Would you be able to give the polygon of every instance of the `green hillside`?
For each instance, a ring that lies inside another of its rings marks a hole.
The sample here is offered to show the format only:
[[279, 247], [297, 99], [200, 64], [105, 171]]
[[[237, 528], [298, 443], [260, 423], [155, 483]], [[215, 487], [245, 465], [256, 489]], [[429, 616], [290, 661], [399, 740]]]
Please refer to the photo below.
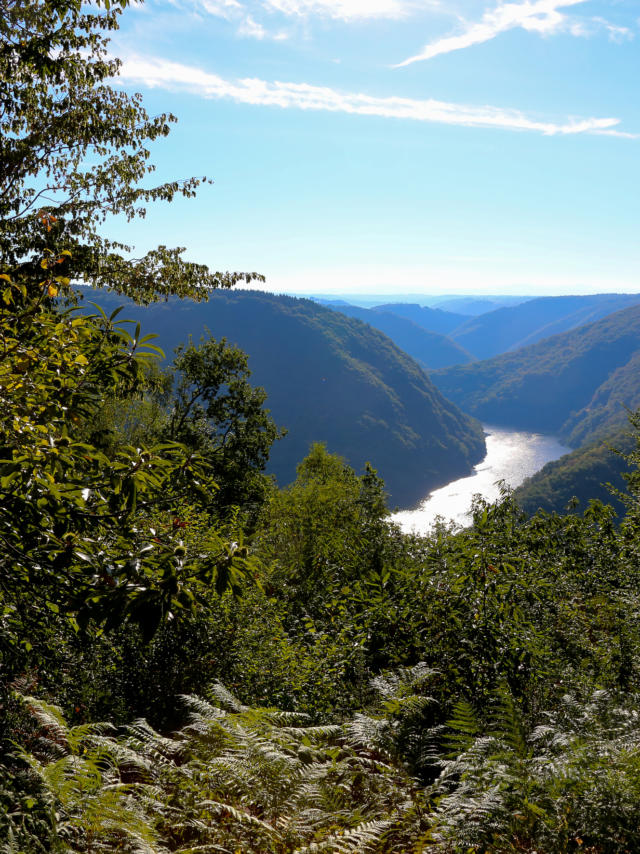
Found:
[[337, 302], [330, 307], [349, 316], [359, 319], [386, 334], [398, 347], [411, 356], [425, 369], [437, 369], [459, 364], [467, 364], [475, 359], [472, 355], [449, 337], [436, 332], [431, 332], [407, 317], [378, 309], [368, 309], [343, 303]]
[[627, 427], [627, 410], [634, 411], [640, 407], [640, 342], [639, 349], [628, 361], [612, 372], [606, 381], [599, 386], [588, 405], [578, 412], [570, 416], [563, 428], [570, 445], [575, 446], [582, 444], [593, 436], [601, 436], [620, 426]]
[[580, 503], [573, 509], [583, 512], [590, 499], [595, 499], [614, 506], [619, 515], [624, 515], [625, 507], [606, 485], [610, 484], [617, 490], [624, 491], [626, 485], [622, 474], [630, 470], [626, 460], [618, 451], [625, 454], [632, 451], [634, 442], [628, 429], [622, 429], [606, 437], [592, 442], [548, 464], [521, 485], [515, 492], [516, 501], [528, 513], [535, 513], [539, 508], [548, 512], [565, 513], [573, 497]]
[[[214, 292], [207, 303], [196, 304], [177, 300], [140, 307], [128, 304], [123, 316], [143, 320], [143, 328], [158, 333], [158, 342], [168, 354], [191, 335], [196, 342], [206, 329], [216, 338], [224, 337], [248, 353], [253, 382], [268, 391], [267, 405], [277, 424], [289, 430], [287, 436], [272, 448], [269, 469], [283, 485], [294, 479], [297, 462], [305, 456], [312, 442], [321, 441], [359, 470], [368, 461], [374, 462], [386, 480], [391, 502], [405, 507], [419, 500], [430, 488], [466, 473], [484, 454], [484, 439], [480, 426], [443, 398], [415, 361], [398, 349], [387, 336], [361, 322], [307, 300], [250, 291]], [[100, 293], [98, 302], [113, 307], [123, 302], [122, 298]]]
[[640, 295], [616, 294], [601, 294], [586, 296], [570, 296], [537, 298], [515, 306], [502, 308], [470, 319], [451, 332], [451, 336], [479, 359], [487, 359], [499, 354], [526, 346], [546, 338], [598, 320], [623, 308], [638, 304], [640, 300]]
[[511, 427], [557, 433], [572, 444], [579, 444], [596, 432], [604, 435], [623, 424], [627, 415], [623, 403], [632, 408], [640, 398], [637, 367], [640, 348], [640, 306], [632, 306], [591, 324], [550, 338], [519, 350], [466, 366], [448, 368], [430, 375], [444, 395], [466, 411], [486, 421]]

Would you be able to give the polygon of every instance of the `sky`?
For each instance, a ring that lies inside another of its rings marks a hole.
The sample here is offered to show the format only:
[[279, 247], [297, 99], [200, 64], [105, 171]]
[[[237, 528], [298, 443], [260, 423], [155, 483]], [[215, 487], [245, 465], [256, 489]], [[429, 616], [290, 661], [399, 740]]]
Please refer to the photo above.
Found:
[[151, 147], [158, 181], [205, 174], [214, 180], [193, 199], [152, 206], [144, 222], [112, 222], [111, 233], [145, 250], [159, 244], [186, 246], [186, 256], [218, 270], [258, 271], [267, 277], [266, 290], [295, 293], [547, 294], [640, 291], [640, 0], [532, 0], [508, 2], [457, 0], [150, 0], [127, 9], [110, 48], [123, 61], [118, 86], [142, 94], [149, 114], [171, 111], [179, 118], [169, 137]]

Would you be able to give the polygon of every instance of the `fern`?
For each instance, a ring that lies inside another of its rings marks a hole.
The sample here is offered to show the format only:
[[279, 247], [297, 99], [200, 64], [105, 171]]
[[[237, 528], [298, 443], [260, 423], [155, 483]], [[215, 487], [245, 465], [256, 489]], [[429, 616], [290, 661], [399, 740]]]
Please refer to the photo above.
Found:
[[87, 724], [70, 728], [57, 707], [28, 696], [25, 701], [41, 727], [37, 750], [33, 753], [21, 752], [21, 756], [35, 774], [48, 797], [50, 822], [53, 835], [65, 851], [111, 851], [116, 847], [133, 854], [157, 854], [165, 849], [160, 844], [154, 825], [154, 812], [159, 804], [160, 790], [149, 783], [124, 783], [123, 776], [128, 775], [151, 780], [151, 767], [147, 760], [129, 746], [106, 734], [114, 731], [110, 724]]
[[464, 737], [457, 743], [464, 748], [459, 755], [442, 760], [442, 772], [431, 793], [437, 804], [429, 839], [442, 851], [570, 851], [576, 846], [599, 852], [620, 852], [640, 849], [640, 722], [635, 703], [626, 709], [616, 706], [606, 692], [596, 692], [586, 704], [571, 696], [564, 697], [557, 712], [546, 715], [547, 721], [527, 734], [515, 704], [502, 688], [496, 696], [487, 734], [478, 734], [472, 742], [473, 718], [469, 709], [462, 709], [455, 720]]

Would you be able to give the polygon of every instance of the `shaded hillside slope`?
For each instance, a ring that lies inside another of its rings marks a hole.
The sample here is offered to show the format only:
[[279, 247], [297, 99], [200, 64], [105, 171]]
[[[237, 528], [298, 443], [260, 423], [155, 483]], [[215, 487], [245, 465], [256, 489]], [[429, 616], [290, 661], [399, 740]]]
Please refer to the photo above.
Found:
[[515, 492], [516, 501], [527, 512], [533, 515], [539, 508], [549, 512], [566, 513], [570, 500], [575, 497], [579, 502], [574, 512], [582, 513], [591, 498], [613, 506], [620, 516], [624, 515], [625, 505], [612, 494], [607, 484], [622, 492], [626, 492], [626, 483], [622, 474], [629, 471], [629, 465], [622, 454], [614, 452], [630, 453], [636, 443], [628, 428], [616, 432], [605, 438], [594, 441], [548, 464], [521, 485]]
[[[511, 427], [557, 433], [571, 444], [578, 444], [593, 436], [595, 429], [603, 436], [625, 423], [626, 413], [623, 404], [633, 408], [640, 399], [640, 376], [637, 371], [640, 348], [640, 304], [615, 313], [599, 321], [547, 339], [525, 348], [466, 366], [447, 368], [430, 376], [444, 395], [466, 411], [486, 421]], [[624, 389], [615, 379], [624, 378]]]
[[423, 368], [432, 370], [459, 364], [467, 364], [476, 359], [450, 338], [439, 333], [431, 332], [407, 318], [400, 315], [376, 309], [368, 309], [347, 304], [336, 304], [331, 305], [332, 309], [360, 320], [383, 332], [402, 350], [414, 358]]
[[640, 304], [640, 295], [618, 294], [598, 294], [600, 295], [549, 297], [537, 298], [515, 306], [498, 309], [469, 320], [450, 333], [451, 337], [479, 359], [484, 359], [529, 345], [546, 338], [598, 320], [623, 308]]
[[[467, 472], [484, 454], [484, 437], [480, 426], [443, 397], [412, 358], [400, 351], [386, 336], [366, 324], [307, 300], [250, 291], [224, 292], [214, 292], [206, 304], [175, 300], [142, 308], [128, 305], [122, 316], [142, 320], [145, 332], [156, 332], [167, 354], [191, 335], [196, 342], [206, 329], [248, 352], [253, 382], [268, 391], [267, 405], [279, 425], [288, 428], [288, 435], [273, 447], [269, 469], [283, 485], [295, 478], [295, 469], [314, 441], [325, 441], [330, 451], [339, 453], [359, 470], [370, 460], [385, 479], [392, 503], [407, 506], [419, 500], [431, 488]], [[123, 303], [121, 298], [101, 293], [97, 301], [110, 307]]]
[[594, 436], [602, 436], [619, 427], [627, 426], [627, 410], [634, 411], [640, 407], [640, 340], [636, 353], [624, 364], [611, 373], [607, 380], [598, 387], [587, 406], [569, 417], [563, 427], [570, 446], [578, 446]]
[[409, 319], [426, 330], [444, 335], [448, 335], [455, 329], [465, 323], [469, 318], [465, 315], [420, 305], [416, 303], [390, 303], [373, 306], [378, 311], [391, 313]]

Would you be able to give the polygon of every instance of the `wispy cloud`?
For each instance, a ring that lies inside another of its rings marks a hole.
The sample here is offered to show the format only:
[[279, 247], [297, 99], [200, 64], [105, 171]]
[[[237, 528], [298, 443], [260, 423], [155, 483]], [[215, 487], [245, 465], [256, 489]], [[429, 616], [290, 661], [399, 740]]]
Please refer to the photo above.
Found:
[[246, 15], [239, 25], [236, 33], [241, 37], [252, 38], [259, 40], [270, 39], [276, 41], [283, 41], [288, 38], [288, 34], [284, 31], [272, 32], [266, 29], [250, 15]]
[[520, 3], [502, 3], [485, 13], [479, 22], [466, 23], [461, 33], [442, 38], [426, 45], [422, 51], [395, 66], [400, 67], [489, 41], [499, 34], [515, 28], [520, 28], [547, 36], [567, 28], [568, 18], [560, 9], [584, 3], [586, 0], [528, 0]]
[[614, 42], [619, 43], [633, 39], [635, 34], [633, 32], [630, 28], [613, 24], [607, 20], [601, 17], [595, 17], [591, 20], [598, 26], [605, 29], [608, 34], [609, 39]]
[[238, 34], [247, 37], [262, 40], [267, 36], [267, 32], [261, 24], [255, 21], [251, 15], [247, 15], [246, 17], [240, 25], [238, 29]]
[[178, 7], [186, 9], [199, 15], [208, 15], [222, 19], [236, 25], [237, 35], [243, 38], [252, 38], [260, 41], [265, 40], [282, 41], [288, 39], [288, 34], [282, 30], [274, 32], [268, 29], [249, 12], [246, 6], [236, 0], [188, 0], [182, 3], [178, 0], [172, 0]]
[[[313, 15], [346, 21], [376, 18], [399, 19], [405, 17], [416, 7], [416, 3], [408, 0], [263, 0], [263, 4], [266, 8], [278, 11], [289, 16], [309, 16]], [[425, 5], [434, 6], [438, 3], [432, 2]]]
[[229, 99], [239, 103], [284, 108], [354, 114], [461, 126], [537, 132], [547, 135], [562, 135], [592, 133], [629, 137], [634, 136], [618, 130], [619, 118], [571, 118], [561, 122], [545, 121], [530, 117], [519, 111], [490, 106], [476, 106], [445, 102], [433, 99], [420, 100], [400, 97], [376, 97], [360, 93], [350, 93], [303, 83], [271, 82], [255, 78], [228, 80], [199, 68], [161, 59], [132, 56], [123, 60], [120, 79], [129, 83], [178, 91], [187, 91], [206, 98]]
[[242, 4], [236, 0], [173, 0], [214, 16], [230, 20], [234, 18], [250, 16], [258, 17], [262, 14], [278, 13], [289, 18], [298, 18], [319, 17], [348, 22], [370, 19], [403, 19], [414, 11], [426, 8], [440, 9], [441, 0], [250, 0], [246, 3]]
[[200, 0], [199, 5], [204, 12], [214, 16], [223, 18], [226, 20], [232, 20], [238, 13], [242, 13], [244, 7], [236, 0]]

